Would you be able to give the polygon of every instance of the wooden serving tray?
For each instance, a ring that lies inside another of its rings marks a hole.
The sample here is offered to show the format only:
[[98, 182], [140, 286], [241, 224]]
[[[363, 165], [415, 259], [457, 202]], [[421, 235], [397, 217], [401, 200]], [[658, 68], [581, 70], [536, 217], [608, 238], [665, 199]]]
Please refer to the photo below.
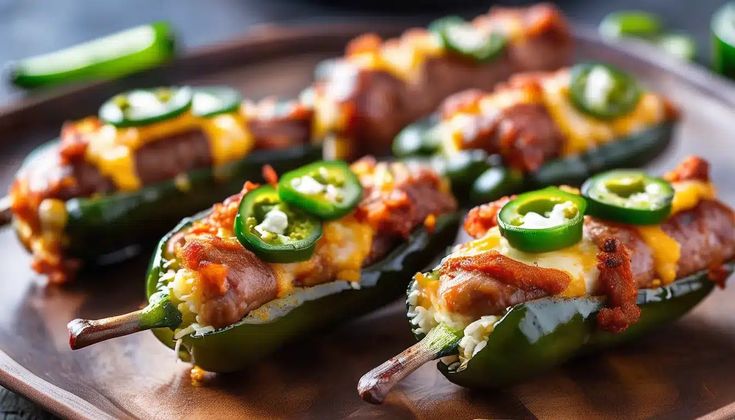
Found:
[[[635, 343], [576, 361], [504, 390], [470, 391], [448, 383], [430, 363], [403, 381], [381, 407], [363, 403], [354, 391], [357, 380], [365, 372], [412, 343], [402, 301], [336, 329], [296, 343], [242, 373], [207, 377], [203, 386], [192, 386], [188, 364], [176, 361], [173, 353], [147, 332], [71, 352], [65, 325], [75, 317], [97, 318], [137, 309], [143, 302], [143, 280], [148, 254], [125, 264], [86, 273], [82, 280], [67, 287], [48, 287], [28, 269], [29, 258], [8, 228], [0, 230], [0, 384], [27, 396], [59, 416], [80, 418], [135, 417], [143, 418], [202, 417], [411, 418], [652, 417], [732, 416], [735, 409], [735, 289], [716, 290], [705, 302], [681, 320]], [[71, 88], [24, 101], [0, 111], [0, 185], [7, 186], [24, 155], [34, 146], [56, 135], [63, 120], [94, 113], [103, 99], [124, 88], [176, 83], [227, 83], [238, 87], [248, 96], [293, 95], [309, 83], [315, 62], [323, 58], [340, 54], [347, 39], [370, 29], [393, 33], [398, 29], [350, 25], [288, 28], [262, 28], [240, 39], [185, 55], [168, 66], [118, 81]], [[702, 68], [678, 62], [642, 44], [604, 45], [588, 30], [576, 33], [579, 58], [606, 60], [634, 72], [644, 83], [670, 96], [683, 109], [684, 117], [674, 146], [650, 167], [662, 172], [687, 154], [696, 153], [709, 159], [723, 200], [735, 205], [735, 88]]]

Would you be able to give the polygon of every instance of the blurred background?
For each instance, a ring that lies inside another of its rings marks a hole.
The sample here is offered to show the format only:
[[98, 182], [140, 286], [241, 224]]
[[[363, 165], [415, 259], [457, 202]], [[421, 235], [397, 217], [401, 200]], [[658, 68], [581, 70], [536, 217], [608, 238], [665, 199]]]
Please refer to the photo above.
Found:
[[[0, 0], [0, 64], [38, 54], [49, 52], [134, 26], [160, 20], [168, 21], [176, 32], [178, 44], [185, 50], [221, 42], [244, 34], [256, 25], [273, 24], [280, 25], [319, 24], [356, 21], [399, 22], [408, 25], [423, 25], [442, 15], [453, 14], [470, 17], [485, 11], [493, 4], [514, 5], [533, 3], [529, 1], [507, 1], [499, 2], [467, 0], [391, 0], [309, 1], [287, 0], [159, 0], [93, 1], [71, 0]], [[709, 26], [711, 15], [726, 1], [720, 0], [568, 0], [556, 2], [573, 23], [593, 28], [598, 26], [602, 18], [611, 12], [631, 9], [651, 12], [659, 17], [667, 29], [689, 35], [696, 44], [696, 62], [709, 67], [712, 59], [712, 53]], [[31, 402], [7, 390], [0, 388], [0, 414], [5, 418], [49, 418], [50, 416]], [[25, 95], [33, 95], [35, 92], [24, 93], [3, 79], [0, 83], [0, 108]]]

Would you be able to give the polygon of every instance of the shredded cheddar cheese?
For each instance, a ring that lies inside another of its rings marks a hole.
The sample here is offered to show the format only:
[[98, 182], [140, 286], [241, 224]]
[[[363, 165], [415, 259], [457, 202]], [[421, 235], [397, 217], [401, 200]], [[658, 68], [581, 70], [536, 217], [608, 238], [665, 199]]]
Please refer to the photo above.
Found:
[[638, 226], [637, 229], [645, 243], [651, 248], [653, 254], [655, 270], [660, 280], [665, 284], [669, 284], [675, 280], [678, 263], [680, 256], [680, 244], [675, 240], [664, 232], [660, 226]]
[[672, 183], [675, 193], [672, 204], [672, 214], [691, 209], [695, 207], [703, 200], [710, 200], [716, 198], [716, 190], [713, 183], [696, 180], [690, 180]]

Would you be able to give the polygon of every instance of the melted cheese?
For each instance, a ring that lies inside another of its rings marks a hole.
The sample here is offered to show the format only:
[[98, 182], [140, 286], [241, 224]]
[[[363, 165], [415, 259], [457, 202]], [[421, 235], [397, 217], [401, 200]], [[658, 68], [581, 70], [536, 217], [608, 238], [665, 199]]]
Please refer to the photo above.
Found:
[[597, 253], [598, 249], [592, 241], [586, 237], [573, 246], [545, 253], [527, 253], [514, 248], [500, 234], [499, 229], [495, 227], [487, 232], [485, 236], [461, 246], [456, 253], [452, 253], [452, 257], [478, 254], [493, 250], [507, 257], [525, 264], [538, 267], [558, 269], [567, 273], [571, 276], [572, 280], [566, 289], [559, 295], [566, 297], [581, 296], [595, 292], [599, 273], [597, 266]]
[[675, 193], [672, 204], [672, 214], [691, 209], [695, 207], [703, 200], [713, 200], [716, 196], [716, 190], [712, 183], [695, 180], [685, 181], [672, 183]]
[[[289, 294], [293, 291], [295, 281], [304, 275], [324, 270], [319, 263], [327, 263], [336, 280], [352, 282], [359, 282], [363, 263], [369, 254], [372, 246], [372, 240], [374, 233], [368, 225], [359, 222], [351, 216], [324, 223], [322, 236], [317, 245], [315, 252], [309, 260], [286, 264], [271, 264], [276, 274], [279, 297]], [[335, 279], [324, 279], [329, 282]]]
[[624, 137], [651, 125], [662, 121], [665, 116], [665, 107], [661, 98], [651, 93], [643, 93], [635, 109], [623, 116], [610, 120], [600, 120], [587, 115], [577, 109], [571, 102], [569, 98], [569, 80], [570, 76], [568, 71], [560, 71], [553, 76], [544, 79], [542, 83], [544, 103], [566, 140], [563, 154], [568, 155], [581, 153], [597, 146], [619, 138]]
[[680, 244], [675, 240], [664, 232], [658, 224], [654, 226], [638, 226], [637, 229], [645, 243], [649, 246], [653, 254], [655, 271], [661, 281], [665, 284], [673, 282], [676, 278], [676, 274], [678, 263], [680, 256]]
[[85, 159], [99, 170], [101, 174], [110, 179], [120, 191], [129, 191], [139, 189], [142, 184], [136, 170], [135, 153], [138, 149], [148, 143], [189, 131], [200, 129], [204, 132], [209, 142], [214, 165], [218, 165], [242, 158], [252, 149], [254, 142], [252, 135], [247, 129], [243, 118], [235, 113], [219, 115], [211, 118], [198, 118], [187, 112], [176, 118], [139, 127], [117, 128], [111, 125], [104, 125], [99, 130], [89, 133], [91, 137], [86, 150]]

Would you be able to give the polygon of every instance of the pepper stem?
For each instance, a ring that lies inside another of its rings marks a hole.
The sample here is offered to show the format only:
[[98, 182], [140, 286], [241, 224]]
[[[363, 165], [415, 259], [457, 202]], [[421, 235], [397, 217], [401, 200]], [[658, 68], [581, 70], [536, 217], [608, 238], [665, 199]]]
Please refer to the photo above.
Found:
[[96, 320], [75, 319], [67, 324], [70, 335], [70, 347], [75, 350], [113, 338], [119, 337], [154, 328], [160, 328], [164, 327], [175, 328], [181, 324], [182, 319], [181, 314], [173, 303], [166, 298], [154, 300], [145, 308], [125, 314]]
[[10, 223], [12, 220], [11, 199], [10, 196], [4, 196], [0, 198], [0, 227]]
[[434, 328], [420, 341], [372, 370], [361, 377], [358, 383], [357, 389], [360, 396], [364, 401], [375, 404], [381, 404], [394, 385], [426, 363], [454, 352], [461, 338], [461, 333], [452, 329], [444, 324], [440, 324]]

